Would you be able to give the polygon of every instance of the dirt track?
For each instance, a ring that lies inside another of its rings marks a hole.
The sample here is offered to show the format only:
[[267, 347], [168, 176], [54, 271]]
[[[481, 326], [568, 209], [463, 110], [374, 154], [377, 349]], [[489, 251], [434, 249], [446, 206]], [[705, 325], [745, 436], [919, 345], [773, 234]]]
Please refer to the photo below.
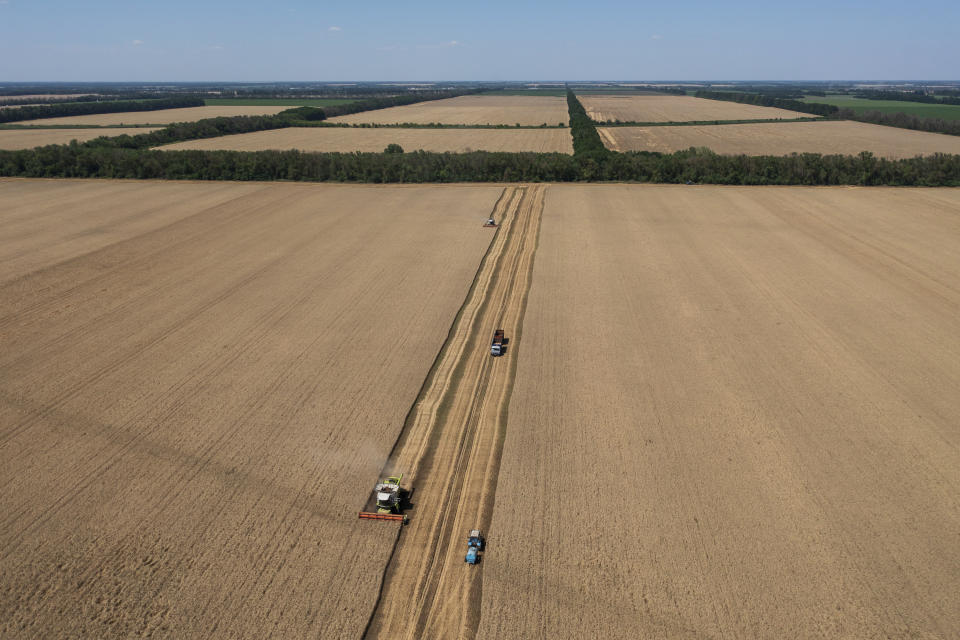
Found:
[[960, 289], [960, 189], [779, 188], [594, 185], [554, 185], [548, 191], [502, 460], [483, 580], [480, 638], [956, 638], [960, 629]]
[[481, 227], [502, 187], [365, 187], [329, 185], [0, 180], [0, 228], [8, 230], [0, 244], [0, 506], [0, 636], [5, 638], [94, 637], [357, 637], [369, 618], [398, 527], [394, 524], [359, 521], [355, 515], [381, 468], [490, 243], [490, 231]]
[[[389, 471], [404, 473], [415, 490], [410, 524], [404, 529], [386, 575], [384, 590], [370, 626], [368, 637], [399, 638], [445, 638], [474, 637], [479, 620], [483, 565], [469, 566], [464, 563], [466, 534], [474, 527], [486, 532], [490, 524], [509, 401], [519, 351], [521, 328], [543, 204], [544, 186], [510, 188], [504, 192], [495, 217], [501, 225], [442, 354], [391, 459]], [[495, 329], [503, 328], [509, 342], [505, 356], [496, 359], [489, 354], [489, 342]]]

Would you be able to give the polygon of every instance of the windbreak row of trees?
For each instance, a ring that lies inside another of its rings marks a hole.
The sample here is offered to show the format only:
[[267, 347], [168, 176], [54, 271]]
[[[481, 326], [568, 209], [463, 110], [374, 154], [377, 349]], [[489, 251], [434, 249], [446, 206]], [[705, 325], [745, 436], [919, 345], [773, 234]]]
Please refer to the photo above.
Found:
[[839, 110], [838, 106], [819, 103], [808, 103], [797, 100], [781, 98], [769, 95], [745, 93], [699, 90], [694, 93], [695, 97], [749, 104], [760, 106], [773, 107], [822, 116], [835, 116]]
[[580, 156], [585, 154], [604, 155], [610, 153], [605, 147], [594, 124], [572, 90], [567, 91], [567, 100], [574, 155]]
[[212, 118], [188, 123], [177, 123], [155, 131], [136, 135], [107, 136], [88, 141], [83, 146], [102, 148], [145, 149], [175, 142], [208, 138], [295, 126], [301, 122], [296, 116], [285, 111], [271, 116], [241, 116]]
[[877, 111], [855, 112], [850, 109], [843, 109], [837, 114], [840, 118], [881, 125], [953, 135], [960, 135], [960, 120], [948, 120], [937, 118], [922, 118], [902, 112], [886, 113]]
[[37, 105], [6, 109], [0, 109], [0, 123], [5, 123], [47, 118], [110, 113], [151, 111], [189, 107], [203, 106], [204, 102], [202, 98], [185, 96], [152, 100], [134, 100]]
[[123, 100], [139, 100], [162, 99], [173, 97], [168, 93], [146, 92], [127, 92], [120, 94], [92, 94], [35, 96], [27, 98], [22, 96], [4, 97], [0, 98], [0, 107], [21, 105], [25, 104], [36, 105], [71, 103], [82, 102], [109, 102]]
[[856, 93], [854, 97], [872, 100], [901, 101], [916, 102], [931, 104], [956, 105], [960, 105], [960, 97], [951, 97], [945, 96], [939, 97], [927, 94], [922, 91], [905, 92], [899, 91], [864, 90]]
[[880, 159], [867, 152], [854, 156], [807, 154], [784, 156], [724, 156], [699, 148], [668, 154], [646, 152], [565, 154], [480, 152], [462, 153], [304, 153], [296, 151], [233, 152], [229, 151], [156, 151], [74, 143], [70, 145], [54, 145], [28, 150], [0, 151], [0, 176], [166, 179], [338, 181], [377, 183], [529, 181], [573, 182], [578, 181], [615, 181], [768, 185], [849, 185], [960, 186], [960, 155], [938, 155], [897, 160]]
[[760, 95], [705, 91], [698, 91], [695, 95], [700, 97], [766, 106], [772, 106], [825, 116], [829, 118], [852, 120], [874, 124], [954, 135], [960, 135], [960, 121], [931, 118], [921, 118], [905, 113], [883, 113], [876, 111], [858, 113], [850, 109], [819, 103], [807, 103], [790, 100], [782, 100]]

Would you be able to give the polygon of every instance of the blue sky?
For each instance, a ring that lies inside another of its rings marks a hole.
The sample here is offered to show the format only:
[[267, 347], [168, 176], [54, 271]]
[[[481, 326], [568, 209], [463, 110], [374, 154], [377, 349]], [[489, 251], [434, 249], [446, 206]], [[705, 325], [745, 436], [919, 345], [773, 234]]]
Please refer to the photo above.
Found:
[[793, 2], [590, 2], [401, 2], [329, 3], [294, 0], [266, 2], [107, 0], [82, 3], [59, 0], [0, 0], [0, 81], [412, 80], [575, 80], [579, 79], [700, 80], [957, 79], [960, 59], [960, 2], [922, 0], [913, 3], [800, 0]]

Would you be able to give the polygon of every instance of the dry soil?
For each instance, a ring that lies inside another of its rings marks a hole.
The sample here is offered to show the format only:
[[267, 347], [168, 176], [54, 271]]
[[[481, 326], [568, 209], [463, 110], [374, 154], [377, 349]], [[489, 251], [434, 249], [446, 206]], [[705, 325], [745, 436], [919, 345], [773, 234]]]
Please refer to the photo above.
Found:
[[655, 95], [625, 96], [581, 95], [577, 97], [590, 117], [597, 121], [662, 122], [673, 122], [715, 120], [760, 119], [811, 117], [809, 114], [780, 109], [686, 96]]
[[181, 150], [188, 149], [254, 151], [267, 149], [327, 152], [382, 152], [390, 143], [397, 143], [406, 151], [423, 150], [437, 152], [464, 152], [472, 150], [519, 152], [523, 151], [572, 153], [572, 141], [569, 129], [456, 129], [338, 128], [288, 128], [183, 142], [160, 147], [165, 150]]
[[551, 126], [561, 123], [568, 124], [569, 116], [565, 98], [542, 96], [461, 96], [454, 98], [430, 101], [403, 106], [364, 112], [331, 118], [331, 122], [362, 123], [407, 123], [474, 124], [539, 125], [545, 123]]
[[480, 638], [787, 638], [952, 638], [960, 632], [960, 392], [960, 191], [948, 189], [748, 188], [601, 185], [549, 187], [546, 200], [486, 555], [483, 564]]
[[356, 516], [385, 461], [492, 237], [481, 225], [502, 192], [502, 187], [369, 187], [365, 186], [2, 180], [0, 308], [0, 637], [359, 637], [368, 621], [399, 525], [358, 520]]
[[693, 147], [707, 147], [720, 154], [773, 155], [787, 155], [791, 153], [810, 153], [856, 155], [862, 151], [869, 151], [878, 156], [890, 158], [904, 158], [937, 153], [960, 154], [960, 137], [849, 121], [817, 121], [809, 122], [763, 123], [701, 126], [610, 127], [597, 129], [607, 148], [619, 151], [646, 151], [672, 152]]
[[122, 135], [137, 135], [157, 130], [154, 128], [108, 128], [86, 129], [16, 129], [0, 130], [0, 149], [15, 150], [55, 144], [69, 144], [72, 139], [82, 143], [101, 136], [111, 137]]

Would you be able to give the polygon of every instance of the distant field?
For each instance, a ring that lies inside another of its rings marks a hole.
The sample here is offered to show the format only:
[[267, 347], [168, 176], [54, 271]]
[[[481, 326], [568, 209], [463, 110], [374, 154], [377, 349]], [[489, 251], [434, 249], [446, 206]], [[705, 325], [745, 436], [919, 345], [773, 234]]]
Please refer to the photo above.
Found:
[[960, 137], [847, 121], [823, 121], [819, 122], [797, 122], [694, 126], [614, 127], [599, 127], [598, 131], [608, 148], [619, 151], [644, 151], [672, 152], [693, 147], [707, 147], [720, 154], [773, 155], [786, 155], [792, 153], [813, 153], [854, 155], [866, 150], [882, 157], [901, 158], [938, 153], [960, 153]]
[[0, 149], [9, 150], [29, 149], [34, 147], [55, 144], [68, 144], [72, 139], [82, 143], [101, 136], [137, 135], [157, 130], [153, 128], [95, 128], [93, 129], [12, 129], [0, 130]]
[[279, 99], [265, 98], [261, 99], [257, 98], [210, 98], [205, 100], [206, 106], [284, 106], [290, 108], [300, 106], [307, 106], [320, 107], [340, 105], [355, 102], [354, 99], [320, 98], [299, 98]]
[[712, 120], [724, 120], [778, 118], [789, 119], [801, 117], [810, 117], [810, 115], [788, 110], [685, 96], [663, 95], [595, 95], [578, 92], [580, 100], [590, 117], [597, 121], [654, 122], [678, 122]]
[[[565, 89], [506, 89], [486, 92], [482, 95], [489, 96], [552, 96], [565, 97], [567, 93]], [[648, 91], [632, 88], [625, 88], [621, 89], [579, 89], [575, 90], [576, 95], [587, 94], [609, 94], [613, 93], [617, 95], [664, 95], [654, 91]]]
[[89, 93], [79, 93], [75, 94], [34, 94], [16, 95], [0, 96], [0, 100], [12, 100], [28, 102], [38, 99], [46, 99], [69, 100], [73, 98], [84, 97], [94, 95]]
[[869, 111], [878, 111], [882, 113], [905, 113], [924, 118], [936, 118], [954, 120], [960, 120], [960, 105], [940, 105], [914, 102], [883, 100], [870, 100], [839, 95], [823, 97], [811, 96], [804, 98], [804, 102], [828, 104], [851, 109], [857, 113], [861, 113]]
[[504, 90], [497, 90], [484, 92], [482, 96], [529, 96], [566, 97], [566, 90], [562, 89], [506, 89]]
[[534, 125], [546, 124], [552, 126], [568, 122], [569, 118], [566, 101], [563, 97], [549, 96], [497, 96], [471, 95], [371, 111], [331, 118], [331, 122], [396, 124], [405, 123], [427, 124], [432, 123], [451, 124]]
[[436, 152], [463, 152], [474, 150], [518, 152], [524, 151], [572, 153], [572, 139], [568, 129], [428, 129], [316, 127], [312, 128], [287, 128], [182, 142], [160, 147], [164, 150], [184, 150], [191, 149], [214, 150], [255, 151], [271, 149], [280, 150], [297, 149], [303, 151], [330, 152], [382, 152], [390, 143], [397, 143], [406, 151], [422, 150]]
[[191, 122], [207, 118], [247, 115], [273, 115], [290, 107], [278, 106], [262, 105], [264, 106], [211, 106], [168, 109], [152, 111], [127, 112], [60, 117], [25, 121], [17, 124], [56, 125], [84, 125], [93, 126], [147, 124], [165, 125], [177, 122]]

